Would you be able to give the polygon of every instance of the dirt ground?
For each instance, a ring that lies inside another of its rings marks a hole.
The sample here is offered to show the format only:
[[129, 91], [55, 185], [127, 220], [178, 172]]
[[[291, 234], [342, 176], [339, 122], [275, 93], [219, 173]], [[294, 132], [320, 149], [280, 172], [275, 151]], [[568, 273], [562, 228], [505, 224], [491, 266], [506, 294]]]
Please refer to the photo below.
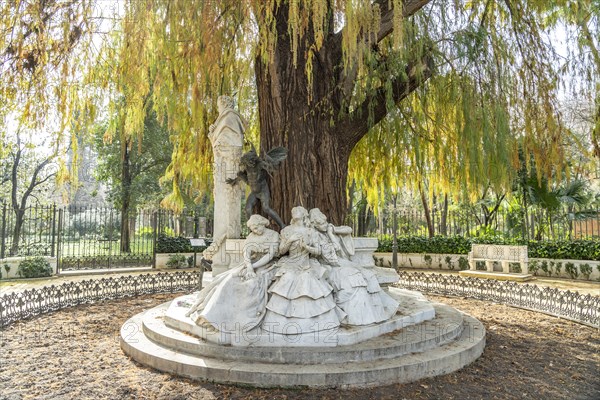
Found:
[[600, 399], [600, 332], [595, 329], [545, 315], [481, 301], [428, 296], [433, 300], [451, 305], [480, 319], [487, 328], [487, 345], [483, 356], [474, 363], [455, 373], [412, 383], [357, 390], [298, 390], [260, 389], [196, 382], [164, 374], [141, 366], [124, 355], [119, 346], [119, 330], [121, 325], [134, 314], [171, 299], [175, 295], [159, 295], [77, 307], [15, 324], [0, 332], [0, 399], [342, 399], [346, 400], [383, 399]]

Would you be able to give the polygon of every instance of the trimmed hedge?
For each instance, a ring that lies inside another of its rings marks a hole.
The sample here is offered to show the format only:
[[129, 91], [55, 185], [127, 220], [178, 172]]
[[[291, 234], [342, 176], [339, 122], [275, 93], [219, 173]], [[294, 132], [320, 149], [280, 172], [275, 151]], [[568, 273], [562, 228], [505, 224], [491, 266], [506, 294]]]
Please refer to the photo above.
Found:
[[[200, 253], [206, 249], [206, 246], [202, 246], [196, 247], [191, 246], [189, 238], [177, 237], [173, 237], [162, 234], [158, 236], [156, 244], [156, 253], [185, 253], [196, 252]], [[210, 241], [205, 239], [206, 244], [210, 245]]]
[[52, 275], [53, 271], [51, 266], [49, 262], [43, 257], [35, 257], [33, 258], [28, 258], [22, 261], [21, 262], [18, 267], [18, 273], [20, 277], [27, 278], [31, 278], [48, 277]]
[[[496, 237], [470, 238], [459, 236], [436, 236], [432, 238], [417, 236], [397, 237], [399, 253], [458, 254], [467, 254], [471, 249], [472, 244], [528, 245], [528, 258], [567, 259], [600, 261], [600, 240], [544, 241], [534, 241], [508, 240]], [[386, 236], [379, 239], [378, 252], [392, 252], [392, 236]]]

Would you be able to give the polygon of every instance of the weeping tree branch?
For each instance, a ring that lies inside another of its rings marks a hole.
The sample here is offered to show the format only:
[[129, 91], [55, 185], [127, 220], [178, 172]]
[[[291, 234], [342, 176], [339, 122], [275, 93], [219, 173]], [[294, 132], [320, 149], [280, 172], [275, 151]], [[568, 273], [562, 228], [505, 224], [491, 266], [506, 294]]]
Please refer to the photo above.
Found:
[[[341, 140], [342, 144], [352, 149], [369, 130], [373, 126], [382, 120], [389, 113], [387, 102], [387, 88], [382, 86], [371, 95], [366, 98], [359, 106], [344, 119], [336, 125], [336, 133]], [[391, 84], [391, 96], [394, 104], [398, 104], [401, 100], [405, 98], [433, 75], [434, 67], [431, 58], [425, 55], [425, 58], [418, 63], [414, 63], [406, 67], [405, 74], [395, 77]]]
[[[327, 54], [332, 64], [338, 68], [336, 87], [334, 97], [338, 106], [342, 104], [347, 104], [352, 94], [358, 72], [356, 64], [346, 69], [342, 68], [343, 46], [343, 37], [348, 27], [344, 27], [337, 33], [331, 35], [328, 41], [324, 44], [323, 54]], [[393, 32], [394, 24], [394, 11], [392, 1], [388, 0], [377, 0], [372, 3], [373, 7], [379, 8], [380, 18], [380, 27], [374, 38], [372, 38], [374, 43], [379, 43]], [[403, 18], [410, 17], [432, 0], [404, 0], [403, 5], [402, 14]], [[366, 33], [358, 40], [367, 40], [367, 33]]]
[[[392, 1], [388, 0], [377, 0], [372, 3], [372, 7], [378, 7], [380, 14], [380, 28], [375, 39], [375, 42], [379, 42], [393, 32], [393, 25], [394, 11]], [[347, 28], [345, 27], [338, 32], [332, 35], [324, 46], [328, 51], [339, 56], [338, 65], [341, 60], [342, 54], [342, 45], [343, 37]], [[402, 14], [403, 18], [410, 17], [418, 11], [424, 6], [433, 0], [404, 0], [403, 5]]]
[[[377, 42], [379, 42], [393, 32], [393, 26], [394, 10], [392, 6], [392, 1], [388, 0], [377, 0], [372, 4], [379, 6], [381, 16], [379, 32], [377, 34]], [[427, 4], [431, 2], [431, 0], [405, 0], [403, 3], [402, 12], [403, 18], [411, 16], [414, 14]]]
[[[79, 5], [76, 0], [74, 0], [60, 4], [57, 2], [42, 2], [42, 15], [39, 21], [42, 25], [37, 25], [27, 24], [22, 21], [13, 27], [13, 32], [7, 46], [0, 55], [0, 57], [5, 59], [11, 60], [16, 60], [22, 57], [18, 53], [18, 44], [13, 43], [14, 33], [14, 28], [22, 27], [26, 28], [19, 36], [20, 43], [24, 43], [33, 34], [37, 34], [48, 30], [48, 25], [51, 19], [61, 12], [68, 10], [73, 11], [72, 7]], [[81, 27], [76, 25], [71, 28], [67, 42], [69, 51], [81, 35]], [[30, 57], [34, 57], [33, 53], [28, 53]], [[52, 9], [46, 9], [51, 6], [56, 6]], [[34, 58], [28, 62], [35, 62]]]
[[[383, 119], [388, 113], [386, 88], [382, 87], [373, 94], [367, 97], [364, 102], [342, 120], [337, 123], [336, 133], [342, 144], [351, 150], [368, 131], [374, 125]], [[356, 84], [358, 70], [355, 65], [343, 69], [342, 54], [342, 44], [344, 33], [347, 27], [343, 27], [338, 33], [331, 35], [321, 52], [329, 59], [329, 64], [337, 68], [338, 72], [334, 74], [337, 79], [333, 96], [333, 101], [338, 111], [344, 103], [348, 105]], [[417, 88], [434, 73], [429, 50], [422, 59], [408, 65], [403, 73], [392, 80], [391, 100], [396, 104]], [[393, 32], [394, 26], [394, 9], [392, 0], [375, 0], [372, 5], [380, 10], [380, 26], [375, 38], [371, 38], [373, 43], [379, 43]], [[403, 18], [410, 17], [432, 0], [404, 0], [402, 10]], [[360, 40], [367, 40], [366, 33]]]

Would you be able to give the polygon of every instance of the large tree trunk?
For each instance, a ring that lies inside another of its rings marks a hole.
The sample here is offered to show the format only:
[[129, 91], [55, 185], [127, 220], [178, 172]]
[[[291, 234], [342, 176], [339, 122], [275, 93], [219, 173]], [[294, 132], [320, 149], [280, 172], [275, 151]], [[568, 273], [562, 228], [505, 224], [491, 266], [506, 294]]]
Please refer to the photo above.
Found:
[[286, 223], [290, 220], [292, 207], [300, 205], [308, 209], [318, 207], [327, 215], [330, 221], [336, 224], [343, 224], [347, 210], [345, 192], [346, 187], [349, 150], [340, 145], [338, 138], [329, 133], [329, 123], [315, 118], [311, 121], [302, 121], [301, 113], [307, 109], [300, 104], [296, 108], [287, 108], [291, 115], [287, 116], [270, 126], [262, 122], [266, 119], [278, 120], [275, 108], [261, 108], [261, 147], [266, 151], [277, 146], [285, 146], [288, 150], [288, 157], [280, 169], [273, 174], [270, 183], [272, 198], [272, 206]]
[[[376, 90], [352, 111], [345, 109], [352, 95], [357, 77], [355, 67], [344, 68], [342, 56], [342, 32], [334, 32], [334, 18], [331, 9], [327, 18], [329, 22], [327, 38], [318, 52], [309, 46], [314, 43], [312, 25], [307, 28], [305, 37], [299, 39], [297, 49], [297, 62], [295, 66], [287, 23], [289, 11], [287, 2], [274, 2], [277, 38], [273, 54], [267, 63], [259, 56], [254, 60], [258, 98], [261, 149], [263, 153], [277, 146], [285, 146], [289, 151], [287, 159], [271, 180], [272, 206], [286, 222], [290, 220], [291, 208], [300, 204], [306, 208], [319, 207], [334, 224], [343, 224], [346, 213], [346, 191], [348, 162], [352, 149], [371, 127], [387, 115], [387, 89], [383, 86]], [[404, 72], [391, 80], [390, 88], [393, 99], [398, 102], [407, 96], [432, 75], [433, 69], [431, 58], [427, 55], [408, 64]], [[392, 32], [393, 4], [386, 0], [376, 0], [381, 14], [381, 27], [374, 40], [380, 41]], [[405, 0], [402, 11], [405, 18], [411, 15], [431, 0]], [[306, 75], [306, 61], [308, 52], [313, 52], [312, 72], [314, 79], [309, 80]], [[372, 121], [367, 120], [366, 115], [373, 115]]]
[[[265, 65], [258, 57], [255, 64], [261, 132], [261, 153], [281, 145], [288, 149], [288, 157], [279, 170], [274, 173], [270, 183], [273, 207], [285, 222], [289, 222], [292, 207], [300, 205], [308, 209], [318, 206], [334, 224], [343, 224], [346, 213], [346, 190], [348, 162], [352, 146], [345, 145], [344, 139], [330, 124], [332, 113], [336, 115], [338, 108], [331, 102], [331, 89], [337, 79], [333, 72], [335, 67], [326, 54], [318, 54], [313, 64], [314, 79], [311, 87], [305, 72], [305, 57], [298, 56], [298, 64], [294, 66], [287, 26], [288, 7], [284, 2], [278, 9], [278, 38], [274, 56], [269, 65]], [[300, 56], [307, 50], [302, 40], [297, 51]]]

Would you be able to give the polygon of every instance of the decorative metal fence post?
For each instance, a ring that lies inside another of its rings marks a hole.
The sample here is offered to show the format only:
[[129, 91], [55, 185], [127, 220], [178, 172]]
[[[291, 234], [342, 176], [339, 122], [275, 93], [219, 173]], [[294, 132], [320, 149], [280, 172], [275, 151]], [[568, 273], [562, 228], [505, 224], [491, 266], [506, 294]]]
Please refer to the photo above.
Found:
[[1, 235], [0, 255], [0, 259], [1, 259], [5, 258], [6, 242], [6, 220], [7, 204], [5, 203], [3, 204], [2, 219], [2, 224], [0, 233]]
[[51, 239], [51, 257], [54, 257], [56, 254], [55, 248], [56, 242], [56, 205], [55, 203], [52, 207], [52, 218]]
[[157, 251], [156, 246], [157, 246], [158, 224], [158, 215], [159, 211], [155, 211], [152, 216], [152, 229], [153, 247], [152, 245], [153, 251], [152, 257], [153, 261], [153, 268], [156, 268], [156, 255]]
[[113, 211], [111, 208], [109, 216], [109, 221], [108, 242], [108, 251], [107, 264], [107, 268], [110, 269], [111, 265], [112, 248], [113, 234]]
[[58, 210], [58, 223], [56, 235], [57, 236], [56, 243], [57, 243], [56, 247], [57, 269], [57, 274], [60, 273], [61, 267], [62, 269], [61, 260], [61, 242], [62, 244], [61, 238], [62, 232], [63, 216], [63, 212], [64, 210], [62, 208]]

